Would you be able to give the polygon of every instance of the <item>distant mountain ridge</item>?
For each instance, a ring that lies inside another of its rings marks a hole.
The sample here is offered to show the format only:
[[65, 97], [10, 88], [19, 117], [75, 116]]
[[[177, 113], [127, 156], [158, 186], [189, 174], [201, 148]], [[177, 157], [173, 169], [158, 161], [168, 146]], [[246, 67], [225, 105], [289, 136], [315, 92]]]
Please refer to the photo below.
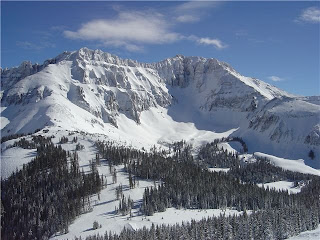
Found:
[[[320, 129], [319, 116], [320, 112], [319, 97], [301, 97], [290, 94], [260, 80], [243, 76], [226, 63], [210, 58], [177, 56], [155, 63], [141, 63], [128, 59], [122, 59], [114, 55], [97, 50], [91, 50], [87, 48], [72, 52], [65, 52], [52, 59], [46, 61], [41, 65], [24, 62], [18, 67], [7, 69], [1, 69], [1, 99], [2, 115], [6, 120], [2, 130], [2, 136], [15, 133], [30, 132], [38, 128], [57, 126], [68, 129], [96, 132], [105, 132], [109, 125], [118, 128], [123, 116], [140, 124], [141, 114], [153, 108], [162, 108], [167, 109], [167, 113], [175, 122], [192, 122], [199, 129], [215, 131], [237, 129], [232, 134], [243, 138], [249, 142], [249, 146], [266, 145], [267, 152], [281, 152], [285, 155], [289, 155], [292, 147], [299, 151], [305, 152], [309, 149], [317, 150], [320, 145]], [[95, 130], [90, 130], [89, 125]]]

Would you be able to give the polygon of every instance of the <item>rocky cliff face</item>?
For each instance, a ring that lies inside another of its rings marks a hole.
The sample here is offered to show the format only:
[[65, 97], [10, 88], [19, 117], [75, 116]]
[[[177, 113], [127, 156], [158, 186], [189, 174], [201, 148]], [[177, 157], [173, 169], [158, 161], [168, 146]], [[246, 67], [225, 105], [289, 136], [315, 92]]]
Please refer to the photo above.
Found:
[[238, 73], [229, 65], [214, 59], [209, 59], [198, 57], [186, 57], [179, 55], [178, 56], [151, 65], [152, 68], [156, 69], [160, 77], [169, 85], [184, 88], [190, 87], [194, 89], [198, 99], [202, 100], [200, 107], [209, 111], [213, 111], [218, 108], [227, 108], [239, 111], [247, 112], [251, 112], [258, 108], [259, 102], [262, 106], [268, 101], [274, 98], [278, 98], [284, 96], [293, 96], [259, 80], [242, 76]]
[[[101, 119], [106, 123], [110, 123], [117, 126], [117, 122], [116, 118], [120, 113], [124, 113], [127, 117], [133, 119], [139, 124], [139, 116], [142, 111], [147, 110], [151, 107], [161, 106], [166, 108], [171, 102], [171, 97], [168, 92], [155, 70], [143, 67], [135, 61], [129, 60], [123, 60], [113, 55], [98, 50], [94, 51], [84, 48], [74, 52], [66, 52], [51, 60], [46, 62], [42, 65], [32, 65], [29, 61], [16, 68], [2, 70], [2, 106], [8, 106], [14, 104], [26, 104], [39, 101], [53, 92], [65, 96], [69, 101], [97, 117]], [[49, 80], [55, 78], [59, 78], [54, 82]]]
[[249, 128], [250, 128], [262, 133], [267, 133], [271, 140], [277, 142], [285, 141], [288, 142], [293, 141], [310, 144], [311, 145], [319, 145], [319, 106], [311, 103], [294, 98], [283, 97], [281, 98], [276, 98], [270, 101], [258, 112], [254, 115], [250, 121]]
[[[14, 109], [15, 115], [4, 112], [11, 122], [2, 131], [3, 135], [24, 131], [27, 125], [36, 118], [41, 119], [42, 127], [59, 122], [55, 108], [59, 109], [62, 115], [65, 110], [73, 119], [72, 124], [77, 124], [78, 112], [87, 116], [85, 122], [102, 125], [110, 123], [114, 126], [118, 127], [118, 117], [122, 114], [139, 124], [141, 113], [155, 107], [170, 108], [172, 104], [177, 105], [183, 101], [190, 102], [189, 111], [195, 110], [210, 114], [216, 118], [223, 119], [226, 112], [231, 112], [235, 118], [231, 120], [241, 128], [242, 136], [247, 137], [246, 132], [254, 131], [255, 134], [266, 137], [273, 142], [292, 142], [316, 146], [320, 145], [319, 117], [320, 109], [316, 103], [318, 98], [299, 98], [289, 94], [257, 79], [242, 76], [226, 63], [217, 60], [198, 57], [186, 57], [179, 55], [157, 63], [147, 64], [125, 59], [97, 50], [81, 49], [74, 52], [65, 52], [41, 65], [24, 62], [18, 68], [1, 69], [1, 106], [10, 109]], [[18, 119], [23, 118], [23, 114], [27, 115], [27, 123]], [[174, 96], [183, 92], [183, 97]]]

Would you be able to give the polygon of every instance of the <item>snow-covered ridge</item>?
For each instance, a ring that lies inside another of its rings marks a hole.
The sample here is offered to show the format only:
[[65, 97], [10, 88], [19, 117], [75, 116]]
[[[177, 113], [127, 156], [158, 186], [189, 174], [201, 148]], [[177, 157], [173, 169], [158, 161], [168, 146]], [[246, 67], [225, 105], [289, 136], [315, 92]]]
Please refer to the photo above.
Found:
[[[224, 82], [221, 94], [226, 94], [231, 92], [229, 86], [240, 80], [247, 87], [254, 89], [262, 95], [270, 100], [276, 97], [287, 96], [294, 96], [269, 84], [254, 78], [244, 77], [228, 64], [213, 58], [193, 57], [187, 57], [180, 55], [174, 56], [176, 57], [166, 59], [158, 63], [155, 63], [147, 66], [157, 69], [161, 78], [166, 79], [167, 83], [176, 86], [186, 87], [191, 81], [196, 81], [196, 86], [199, 88], [203, 87], [206, 78], [217, 79], [222, 79], [223, 77]], [[233, 94], [237, 94], [237, 92], [232, 92]]]
[[[248, 144], [250, 151], [259, 151], [290, 158], [308, 158], [307, 151], [314, 150], [318, 159], [320, 152], [317, 148], [320, 144], [319, 97], [297, 97], [257, 79], [243, 76], [226, 63], [213, 58], [176, 56], [157, 63], [141, 63], [128, 59], [122, 59], [117, 56], [97, 50], [82, 48], [77, 51], [63, 53], [52, 59], [45, 61], [42, 65], [25, 62], [18, 67], [9, 69], [1, 69], [1, 119], [3, 136], [15, 133], [30, 132], [46, 126], [52, 126], [89, 132], [107, 133], [112, 127], [136, 133], [136, 137], [147, 129], [159, 138], [155, 142], [161, 142], [168, 134], [164, 127], [158, 127], [153, 122], [161, 122], [160, 119], [170, 119], [170, 134], [174, 135], [175, 128], [180, 130], [186, 125], [180, 123], [192, 124], [197, 129], [222, 133], [230, 131], [232, 135], [242, 137]], [[148, 119], [142, 118], [144, 112]], [[135, 124], [131, 125], [132, 120]]]

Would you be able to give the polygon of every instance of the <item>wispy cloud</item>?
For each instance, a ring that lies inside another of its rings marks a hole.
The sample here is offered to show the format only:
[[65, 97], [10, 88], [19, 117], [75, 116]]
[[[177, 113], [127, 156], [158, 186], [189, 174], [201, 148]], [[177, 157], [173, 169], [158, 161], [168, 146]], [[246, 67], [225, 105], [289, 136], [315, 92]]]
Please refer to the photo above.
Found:
[[32, 43], [28, 41], [18, 41], [17, 40], [16, 45], [24, 49], [29, 50], [41, 50], [47, 48], [54, 48], [55, 46], [56, 45], [48, 41], [42, 41], [38, 43]]
[[283, 81], [286, 79], [276, 76], [269, 76], [268, 79], [272, 81], [277, 82]]
[[202, 16], [209, 10], [213, 10], [211, 9], [216, 7], [222, 4], [218, 2], [208, 1], [189, 1], [191, 2], [186, 2], [179, 5], [174, 9], [174, 14], [177, 15], [176, 20], [179, 22], [187, 23], [188, 22], [195, 22], [200, 21]]
[[184, 39], [194, 42], [198, 44], [205, 45], [213, 46], [217, 49], [223, 49], [228, 47], [228, 45], [224, 43], [224, 42], [219, 39], [215, 38], [203, 37], [200, 38], [200, 37], [193, 35], [191, 35], [187, 37], [184, 37]]
[[182, 13], [187, 13], [185, 12], [192, 13], [198, 12], [202, 10], [207, 10], [211, 8], [219, 6], [222, 3], [211, 1], [190, 1], [181, 4], [176, 7], [176, 11]]
[[27, 40], [23, 41], [16, 41], [16, 46], [26, 50], [30, 50], [39, 51], [45, 49], [51, 48], [55, 48], [56, 46], [53, 40], [57, 34], [61, 34], [62, 28], [61, 30], [61, 26], [55, 26], [43, 31], [44, 30], [32, 30], [32, 33], [36, 40], [34, 41]]
[[227, 45], [222, 42], [222, 41], [218, 39], [204, 38], [199, 38], [197, 41], [198, 43], [206, 45], [211, 45], [217, 48], [218, 49], [223, 49], [227, 47]]
[[320, 23], [320, 8], [318, 7], [311, 7], [303, 10], [301, 14], [296, 21], [299, 22]]
[[113, 19], [103, 19], [90, 21], [84, 24], [76, 31], [64, 31], [64, 35], [68, 38], [72, 39], [93, 40], [97, 40], [105, 45], [119, 47], [124, 47], [130, 51], [135, 51], [141, 49], [143, 44], [157, 44], [170, 43], [179, 40], [180, 36], [181, 35], [171, 30], [171, 26], [165, 19], [163, 15], [155, 12], [154, 13], [150, 13], [134, 11], [135, 12], [120, 12], [117, 18]]
[[189, 15], [181, 15], [179, 16], [175, 19], [179, 22], [185, 23], [190, 22], [196, 22], [200, 20], [201, 19], [197, 16]]

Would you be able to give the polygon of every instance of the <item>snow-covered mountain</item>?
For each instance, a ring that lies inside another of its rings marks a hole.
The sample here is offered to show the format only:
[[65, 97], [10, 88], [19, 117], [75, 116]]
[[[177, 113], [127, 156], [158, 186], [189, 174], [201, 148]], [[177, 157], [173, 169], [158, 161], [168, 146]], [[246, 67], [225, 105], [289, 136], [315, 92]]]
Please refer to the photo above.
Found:
[[[283, 157], [308, 159], [308, 152], [312, 149], [315, 153], [316, 159], [319, 159], [320, 131], [320, 114], [319, 97], [303, 97], [295, 96], [257, 79], [243, 76], [227, 64], [211, 58], [175, 56], [156, 63], [149, 64], [121, 58], [101, 51], [84, 48], [73, 52], [65, 52], [53, 59], [47, 60], [41, 65], [24, 62], [18, 67], [1, 70], [1, 118], [2, 136], [18, 133], [32, 132], [36, 129], [50, 127], [111, 135], [130, 141], [147, 141], [151, 144], [164, 142], [174, 135], [178, 139], [194, 139], [200, 136], [189, 130], [205, 131], [242, 137], [247, 143], [250, 151], [259, 151]], [[319, 161], [309, 160], [310, 164], [320, 168]], [[213, 135], [208, 134], [208, 142]]]

